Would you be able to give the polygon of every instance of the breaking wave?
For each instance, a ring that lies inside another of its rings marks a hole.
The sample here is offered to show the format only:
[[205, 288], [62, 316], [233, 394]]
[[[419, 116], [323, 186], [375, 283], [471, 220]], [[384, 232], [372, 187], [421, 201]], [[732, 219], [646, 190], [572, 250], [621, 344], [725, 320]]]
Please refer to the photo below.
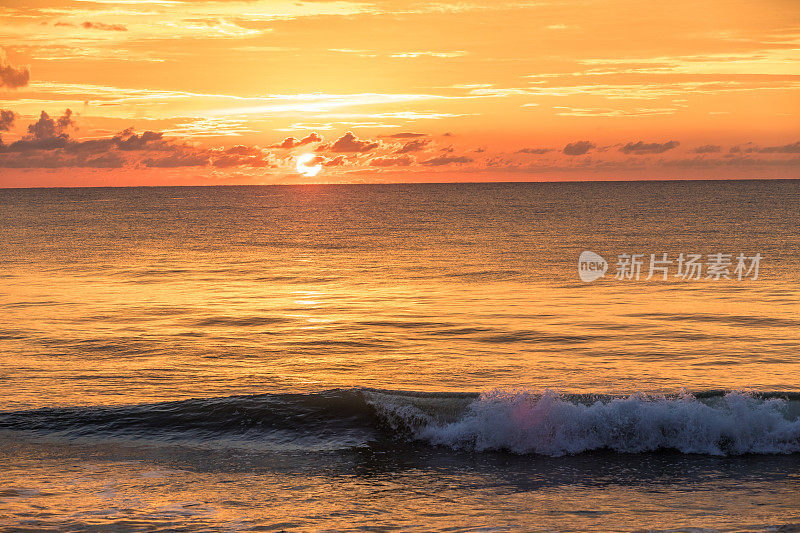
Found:
[[368, 445], [375, 440], [425, 444], [473, 452], [493, 451], [558, 456], [601, 450], [628, 453], [663, 451], [716, 455], [800, 453], [800, 395], [794, 393], [705, 392], [655, 396], [640, 393], [624, 397], [562, 394], [553, 391], [493, 390], [482, 394], [406, 392], [366, 389], [335, 390], [304, 394], [270, 394], [199, 399], [119, 407], [72, 407], [0, 412], [0, 431], [63, 439], [126, 439], [218, 445], [243, 445], [277, 449], [337, 450]]
[[[413, 427], [413, 438], [432, 444], [477, 451], [503, 450], [521, 454], [535, 454], [558, 456], [602, 449], [625, 453], [635, 453], [660, 450], [675, 450], [685, 453], [720, 455], [800, 453], [800, 415], [798, 402], [774, 397], [767, 398], [736, 392], [699, 398], [687, 393], [671, 397], [636, 394], [628, 397], [577, 401], [551, 391], [540, 394], [526, 391], [514, 392], [496, 390], [482, 395], [470, 404], [465, 413], [454, 420], [442, 422], [430, 419]], [[402, 408], [395, 412], [405, 413]]]

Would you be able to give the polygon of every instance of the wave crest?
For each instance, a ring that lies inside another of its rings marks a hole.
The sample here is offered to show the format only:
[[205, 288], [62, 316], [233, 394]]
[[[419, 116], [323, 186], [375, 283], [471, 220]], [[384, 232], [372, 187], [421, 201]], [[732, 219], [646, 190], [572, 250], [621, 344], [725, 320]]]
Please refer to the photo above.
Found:
[[742, 392], [733, 392], [701, 400], [685, 391], [675, 397], [635, 394], [626, 398], [602, 399], [581, 403], [549, 390], [541, 393], [495, 389], [479, 396], [459, 418], [444, 420], [414, 405], [374, 402], [380, 413], [396, 420], [403, 420], [414, 439], [437, 445], [476, 451], [501, 450], [522, 454], [537, 454], [556, 456], [606, 449], [622, 453], [633, 453], [662, 450], [715, 455], [766, 454], [784, 454], [800, 452], [800, 422], [795, 403], [779, 398], [762, 398]]

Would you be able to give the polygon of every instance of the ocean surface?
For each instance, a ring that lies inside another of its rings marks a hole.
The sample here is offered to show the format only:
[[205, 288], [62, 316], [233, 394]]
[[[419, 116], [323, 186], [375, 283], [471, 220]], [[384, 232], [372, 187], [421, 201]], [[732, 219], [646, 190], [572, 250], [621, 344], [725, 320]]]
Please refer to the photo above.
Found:
[[[800, 181], [731, 181], [7, 189], [0, 191], [0, 525], [7, 531], [781, 531], [800, 531]], [[605, 258], [608, 271], [596, 281], [581, 281], [578, 259], [585, 250]], [[688, 276], [686, 261], [694, 255], [701, 275]], [[627, 267], [631, 255], [642, 264], [639, 278]]]

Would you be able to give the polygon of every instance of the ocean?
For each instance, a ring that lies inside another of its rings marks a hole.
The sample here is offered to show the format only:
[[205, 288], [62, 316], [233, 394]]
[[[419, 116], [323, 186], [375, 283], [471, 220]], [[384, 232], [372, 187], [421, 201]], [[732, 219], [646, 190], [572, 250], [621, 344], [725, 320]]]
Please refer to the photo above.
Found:
[[0, 524], [7, 531], [800, 531], [800, 180], [1, 189], [0, 194]]

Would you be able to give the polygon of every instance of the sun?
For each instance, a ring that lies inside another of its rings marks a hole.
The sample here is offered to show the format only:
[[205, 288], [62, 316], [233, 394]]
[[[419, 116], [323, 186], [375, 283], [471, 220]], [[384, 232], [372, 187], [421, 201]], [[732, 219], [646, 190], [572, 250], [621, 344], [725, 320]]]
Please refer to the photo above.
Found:
[[307, 163], [315, 159], [316, 155], [312, 153], [307, 153], [298, 157], [296, 165], [297, 171], [300, 174], [307, 177], [313, 177], [317, 175], [322, 169], [322, 165], [318, 163], [318, 164], [311, 166], [307, 166]]

